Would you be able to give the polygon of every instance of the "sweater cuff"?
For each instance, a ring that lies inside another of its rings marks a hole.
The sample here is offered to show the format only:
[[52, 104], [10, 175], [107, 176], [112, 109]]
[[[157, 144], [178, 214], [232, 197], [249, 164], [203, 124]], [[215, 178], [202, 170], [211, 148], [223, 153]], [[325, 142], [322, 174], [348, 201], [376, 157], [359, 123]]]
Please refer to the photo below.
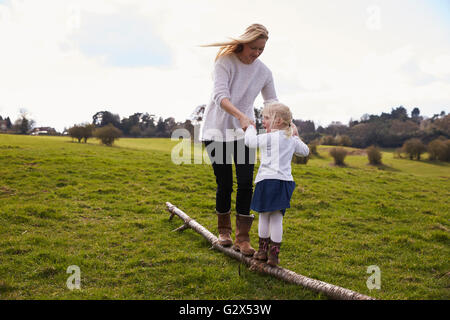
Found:
[[278, 99], [270, 99], [265, 101], [264, 100], [264, 105], [266, 105], [276, 102], [278, 102]]
[[223, 94], [225, 95], [221, 95], [216, 98], [216, 103], [218, 107], [222, 108], [221, 103], [223, 99], [228, 98], [230, 100], [232, 99], [227, 95]]

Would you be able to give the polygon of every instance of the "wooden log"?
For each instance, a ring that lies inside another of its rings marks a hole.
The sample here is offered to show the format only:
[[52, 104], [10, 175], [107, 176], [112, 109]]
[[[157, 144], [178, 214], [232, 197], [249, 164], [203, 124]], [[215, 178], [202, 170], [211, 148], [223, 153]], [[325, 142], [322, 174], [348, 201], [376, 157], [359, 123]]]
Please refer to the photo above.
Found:
[[171, 216], [176, 215], [184, 221], [184, 224], [179, 228], [175, 230], [181, 231], [190, 228], [201, 235], [211, 243], [212, 247], [237, 260], [249, 266], [251, 271], [258, 271], [262, 273], [270, 275], [283, 280], [287, 282], [296, 284], [318, 293], [322, 293], [333, 299], [346, 300], [375, 300], [374, 298], [348, 289], [337, 286], [318, 280], [309, 278], [284, 268], [280, 267], [272, 267], [265, 263], [243, 255], [239, 252], [235, 251], [230, 247], [224, 247], [219, 244], [218, 238], [200, 224], [191, 218], [181, 210], [169, 202], [166, 202], [167, 209], [171, 214]]

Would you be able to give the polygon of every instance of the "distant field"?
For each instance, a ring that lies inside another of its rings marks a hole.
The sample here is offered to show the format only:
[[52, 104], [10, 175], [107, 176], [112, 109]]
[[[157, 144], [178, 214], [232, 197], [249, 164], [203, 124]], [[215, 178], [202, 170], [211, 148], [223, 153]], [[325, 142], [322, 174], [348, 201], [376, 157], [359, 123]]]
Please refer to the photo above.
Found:
[[[0, 135], [0, 299], [327, 299], [305, 289], [248, 270], [238, 262], [210, 249], [209, 243], [190, 229], [181, 233], [170, 232], [181, 224], [177, 219], [169, 222], [164, 203], [169, 200], [212, 232], [217, 233], [215, 209], [215, 178], [208, 164], [176, 165], [171, 162], [171, 150], [178, 142], [167, 139], [121, 139], [112, 147], [105, 147], [92, 140], [85, 144], [74, 143], [68, 137], [41, 137]], [[383, 167], [369, 166], [365, 155], [353, 155], [346, 158], [347, 167], [334, 167], [327, 151], [328, 146], [319, 146], [320, 157], [312, 158], [307, 165], [292, 165], [297, 187], [284, 221], [284, 235], [280, 257], [282, 266], [303, 275], [344, 287], [381, 299], [450, 299], [450, 202], [450, 167], [448, 163], [394, 159], [392, 152], [383, 152]], [[73, 264], [81, 269], [81, 290], [70, 291], [66, 286], [67, 268]], [[381, 271], [381, 290], [369, 290], [365, 284], [368, 278], [367, 267], [377, 265]], [[252, 245], [257, 246], [257, 219], [251, 233]]]

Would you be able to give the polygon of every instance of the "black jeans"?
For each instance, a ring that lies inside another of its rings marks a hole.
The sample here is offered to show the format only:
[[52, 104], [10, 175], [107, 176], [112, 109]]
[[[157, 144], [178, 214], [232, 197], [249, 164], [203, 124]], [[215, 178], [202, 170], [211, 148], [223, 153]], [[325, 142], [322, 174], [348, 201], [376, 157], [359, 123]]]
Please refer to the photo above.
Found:
[[205, 141], [204, 143], [211, 161], [215, 176], [217, 185], [216, 198], [216, 211], [220, 213], [225, 213], [231, 211], [231, 195], [233, 191], [232, 159], [235, 164], [237, 183], [236, 206], [236, 213], [244, 215], [249, 215], [253, 189], [253, 175], [255, 160], [256, 150], [246, 147], [243, 140], [229, 142]]

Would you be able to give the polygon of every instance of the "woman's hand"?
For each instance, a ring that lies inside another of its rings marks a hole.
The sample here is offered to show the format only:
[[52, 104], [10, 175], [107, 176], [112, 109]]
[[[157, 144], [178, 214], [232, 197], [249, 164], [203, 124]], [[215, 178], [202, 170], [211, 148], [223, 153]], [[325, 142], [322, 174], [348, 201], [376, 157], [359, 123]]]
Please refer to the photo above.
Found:
[[248, 128], [248, 126], [252, 124], [256, 127], [255, 123], [252, 121], [244, 114], [232, 104], [228, 98], [224, 98], [221, 102], [221, 106], [225, 111], [233, 116], [239, 120], [241, 126], [244, 131]]
[[243, 130], [246, 131], [247, 128], [251, 125], [255, 126], [256, 127], [255, 123], [248, 118], [247, 116], [243, 115], [242, 116], [238, 118], [238, 119]]

